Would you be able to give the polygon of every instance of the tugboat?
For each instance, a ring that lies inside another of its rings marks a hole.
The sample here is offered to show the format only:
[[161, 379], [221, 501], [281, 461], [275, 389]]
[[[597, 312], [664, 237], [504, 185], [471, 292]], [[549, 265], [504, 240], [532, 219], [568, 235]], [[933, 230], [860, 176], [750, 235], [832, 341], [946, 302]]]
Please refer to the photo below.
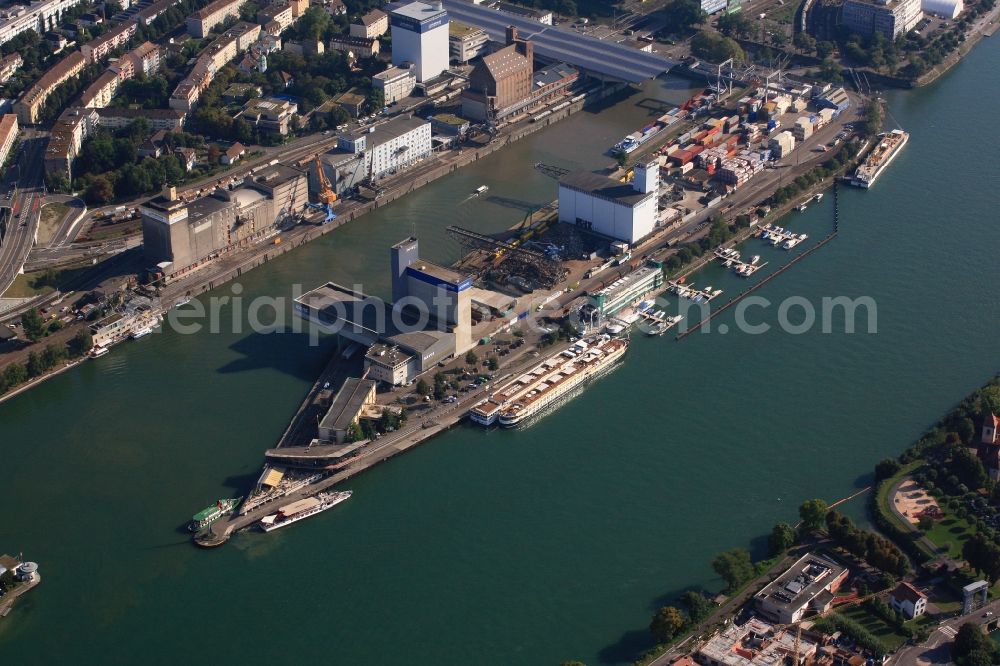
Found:
[[196, 532], [209, 526], [220, 518], [233, 512], [243, 498], [222, 499], [217, 501], [216, 504], [206, 508], [194, 515], [188, 527], [189, 531]]

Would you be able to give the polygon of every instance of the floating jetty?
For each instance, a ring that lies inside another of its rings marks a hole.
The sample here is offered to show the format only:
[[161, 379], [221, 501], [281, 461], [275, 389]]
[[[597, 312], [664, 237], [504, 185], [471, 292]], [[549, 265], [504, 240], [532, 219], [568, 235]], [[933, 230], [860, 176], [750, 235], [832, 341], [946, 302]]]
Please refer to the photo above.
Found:
[[773, 246], [788, 250], [796, 246], [808, 238], [808, 234], [795, 234], [782, 227], [768, 224], [760, 228], [759, 237], [763, 240], [772, 244]]
[[723, 249], [716, 249], [715, 256], [726, 268], [732, 268], [737, 275], [743, 277], [748, 277], [752, 275], [761, 268], [768, 264], [766, 262], [760, 264], [760, 257], [756, 254], [748, 261], [743, 261], [738, 251], [734, 248]]
[[719, 296], [723, 290], [719, 289], [714, 289], [710, 286], [703, 289], [699, 289], [693, 285], [686, 285], [676, 281], [670, 281], [668, 288], [669, 291], [694, 302], [707, 302]]

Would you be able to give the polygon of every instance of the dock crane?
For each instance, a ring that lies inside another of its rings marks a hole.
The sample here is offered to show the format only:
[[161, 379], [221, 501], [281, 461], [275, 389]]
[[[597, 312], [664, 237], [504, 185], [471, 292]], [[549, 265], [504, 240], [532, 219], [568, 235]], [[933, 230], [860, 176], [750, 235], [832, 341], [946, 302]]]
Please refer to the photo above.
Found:
[[336, 215], [333, 210], [332, 204], [337, 201], [337, 196], [324, 172], [322, 164], [317, 153], [314, 159], [314, 164], [316, 168], [319, 186], [319, 191], [318, 196], [320, 203], [316, 204], [310, 203], [306, 205], [311, 208], [317, 209], [325, 212], [325, 217], [322, 224], [326, 224], [335, 219]]

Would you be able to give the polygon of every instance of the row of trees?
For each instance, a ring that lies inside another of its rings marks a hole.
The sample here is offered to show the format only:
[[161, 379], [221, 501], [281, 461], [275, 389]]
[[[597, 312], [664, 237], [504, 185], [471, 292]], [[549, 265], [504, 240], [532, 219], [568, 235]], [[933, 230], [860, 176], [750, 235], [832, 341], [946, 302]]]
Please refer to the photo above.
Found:
[[31, 379], [40, 376], [51, 369], [71, 358], [77, 358], [85, 354], [92, 346], [92, 339], [88, 330], [83, 329], [70, 341], [69, 346], [50, 344], [39, 352], [35, 351], [30, 352], [26, 363], [9, 363], [0, 375], [0, 395]]
[[723, 215], [717, 214], [712, 217], [709, 233], [697, 241], [683, 246], [664, 262], [664, 272], [669, 276], [674, 274], [683, 267], [731, 238], [738, 230], [748, 228], [751, 221], [750, 217], [746, 215], [738, 216], [731, 227]]
[[895, 576], [903, 576], [909, 572], [909, 561], [903, 552], [893, 542], [872, 532], [856, 527], [851, 519], [836, 511], [829, 511], [826, 516], [827, 533], [838, 545], [854, 555], [863, 559], [877, 569]]
[[680, 608], [673, 605], [660, 607], [652, 619], [649, 629], [655, 641], [659, 644], [667, 643], [709, 617], [715, 609], [715, 605], [710, 601], [699, 591], [690, 590], [681, 595], [679, 600]]

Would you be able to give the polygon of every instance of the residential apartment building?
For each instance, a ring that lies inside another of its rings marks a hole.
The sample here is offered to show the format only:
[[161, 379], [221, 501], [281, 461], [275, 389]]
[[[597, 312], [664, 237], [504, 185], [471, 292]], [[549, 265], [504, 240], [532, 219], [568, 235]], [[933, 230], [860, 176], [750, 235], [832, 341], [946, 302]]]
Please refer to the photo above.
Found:
[[0, 60], [0, 84], [6, 83], [17, 71], [23, 64], [23, 59], [19, 53], [13, 53]]
[[169, 8], [179, 3], [179, 0], [158, 0], [150, 5], [141, 9], [136, 13], [135, 17], [138, 23], [142, 25], [148, 25]]
[[237, 117], [241, 117], [260, 129], [270, 133], [284, 136], [288, 134], [290, 122], [297, 112], [297, 105], [290, 101], [273, 98], [259, 98], [248, 101]]
[[39, 0], [27, 6], [19, 4], [8, 4], [0, 10], [0, 44], [8, 42], [18, 35], [29, 30], [33, 30], [40, 35], [49, 30], [53, 30], [58, 26], [62, 14], [68, 9], [80, 3], [80, 0]]
[[78, 105], [88, 108], [101, 108], [109, 105], [118, 89], [120, 81], [118, 72], [109, 69], [103, 73], [89, 86], [82, 93]]
[[205, 38], [211, 30], [225, 22], [229, 17], [238, 18], [240, 7], [246, 0], [216, 0], [186, 19], [186, 26], [188, 33], [197, 38]]
[[922, 17], [921, 0], [846, 0], [842, 8], [841, 23], [851, 31], [867, 37], [880, 33], [890, 40], [913, 29]]
[[414, 90], [416, 83], [416, 78], [412, 68], [391, 67], [383, 72], [373, 75], [372, 82], [374, 88], [383, 92], [384, 102], [387, 106], [409, 96]]
[[113, 130], [121, 129], [128, 126], [135, 120], [141, 117], [146, 119], [154, 132], [160, 130], [176, 132], [182, 130], [186, 117], [186, 112], [172, 109], [135, 109], [120, 107], [105, 107], [97, 109], [98, 118], [97, 125]]
[[466, 63], [487, 51], [489, 46], [489, 37], [485, 30], [481, 28], [467, 25], [458, 21], [451, 20], [449, 24], [449, 55], [451, 60], [461, 63]]
[[78, 75], [86, 65], [86, 58], [79, 52], [73, 52], [45, 73], [28, 89], [14, 105], [14, 109], [18, 116], [19, 122], [23, 124], [32, 124], [37, 122], [41, 111], [49, 96], [57, 87], [72, 77]]
[[388, 31], [389, 27], [389, 19], [388, 14], [378, 9], [374, 9], [361, 17], [357, 23], [352, 23], [349, 27], [349, 32], [351, 36], [369, 39], [374, 39], [380, 37]]
[[0, 119], [0, 166], [5, 164], [16, 141], [19, 129], [18, 120], [16, 114], [4, 114]]
[[366, 58], [378, 55], [380, 48], [380, 44], [378, 39], [372, 38], [354, 37], [349, 35], [337, 35], [330, 39], [329, 45], [329, 49], [353, 54], [355, 58]]
[[61, 114], [52, 128], [44, 156], [44, 169], [46, 174], [59, 173], [65, 175], [68, 179], [72, 179], [72, 162], [80, 151], [84, 138], [93, 132], [98, 125], [98, 117], [95, 110], [76, 106], [69, 108]]
[[191, 71], [178, 85], [168, 102], [170, 108], [187, 112], [191, 111], [196, 105], [201, 93], [210, 85], [217, 71], [230, 62], [257, 40], [261, 33], [261, 25], [241, 21], [237, 23], [215, 40], [200, 54]]
[[123, 58], [130, 62], [135, 74], [141, 73], [147, 76], [151, 76], [159, 71], [161, 62], [161, 56], [159, 47], [157, 45], [147, 41], [125, 54]]
[[263, 7], [257, 14], [257, 21], [266, 27], [272, 20], [279, 25], [278, 34], [288, 28], [293, 22], [295, 17], [292, 5], [287, 2], [282, 1]]
[[113, 50], [125, 47], [137, 31], [137, 24], [129, 21], [110, 30], [103, 35], [82, 45], [80, 50], [88, 63], [94, 63], [103, 59]]

